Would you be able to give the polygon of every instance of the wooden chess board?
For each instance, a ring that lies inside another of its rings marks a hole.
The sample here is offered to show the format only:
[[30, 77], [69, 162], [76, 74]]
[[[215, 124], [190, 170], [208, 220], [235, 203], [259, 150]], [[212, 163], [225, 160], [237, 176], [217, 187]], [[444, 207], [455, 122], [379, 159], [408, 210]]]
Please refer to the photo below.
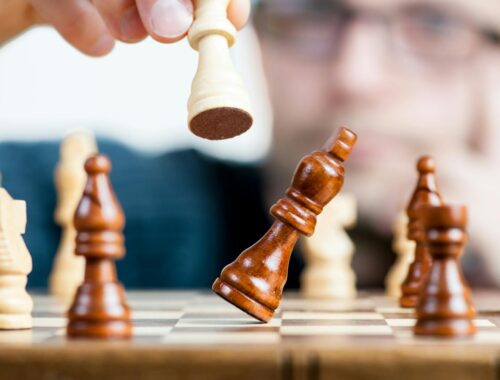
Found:
[[[400, 370], [416, 371], [434, 366], [432, 373], [425, 373], [428, 380], [440, 373], [439, 368], [449, 368], [455, 379], [470, 378], [463, 376], [491, 374], [497, 376], [497, 361], [500, 356], [500, 313], [494, 310], [500, 300], [494, 293], [482, 293], [474, 295], [478, 311], [475, 321], [479, 333], [472, 339], [444, 339], [414, 337], [411, 328], [415, 321], [412, 311], [399, 308], [396, 302], [380, 294], [362, 293], [355, 300], [321, 301], [301, 298], [295, 294], [285, 294], [282, 305], [272, 320], [266, 324], [260, 323], [211, 293], [194, 291], [172, 292], [129, 292], [127, 300], [133, 310], [133, 338], [129, 341], [80, 341], [68, 340], [65, 335], [65, 305], [46, 295], [34, 295], [34, 330], [0, 332], [0, 378], [13, 378], [13, 373], [21, 378], [88, 379], [82, 375], [92, 370], [102, 378], [127, 378], [154, 379], [148, 375], [162, 373], [163, 379], [171, 377], [200, 378], [200, 373], [209, 378], [218, 378], [232, 369], [239, 373], [238, 380], [258, 376], [262, 378], [320, 378], [323, 371], [338, 375], [337, 371], [347, 374], [345, 378], [373, 378], [373, 369], [379, 367], [386, 379], [399, 374]], [[36, 377], [48, 370], [56, 377]], [[20, 358], [27, 367], [20, 372]], [[110, 358], [109, 368], [103, 360], [104, 356]], [[133, 377], [134, 371], [139, 371], [141, 377]], [[210, 376], [210, 369], [218, 376]], [[296, 377], [303, 372], [305, 377]]]

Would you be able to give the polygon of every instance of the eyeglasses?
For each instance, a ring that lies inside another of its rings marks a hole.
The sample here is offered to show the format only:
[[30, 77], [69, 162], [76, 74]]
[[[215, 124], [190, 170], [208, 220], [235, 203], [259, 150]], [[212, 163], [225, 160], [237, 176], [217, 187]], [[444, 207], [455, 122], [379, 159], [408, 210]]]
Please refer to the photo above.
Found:
[[500, 46], [500, 32], [479, 26], [455, 10], [437, 4], [416, 2], [406, 4], [399, 8], [390, 12], [368, 9], [364, 10], [352, 8], [340, 2], [329, 0], [293, 0], [285, 7], [278, 1], [260, 4], [256, 11], [255, 22], [259, 32], [278, 40], [285, 46], [306, 57], [319, 59], [331, 57], [336, 54], [350, 25], [359, 20], [383, 25], [387, 32], [389, 45], [397, 51], [409, 53], [420, 59], [447, 62], [468, 59], [482, 43], [490, 43]]

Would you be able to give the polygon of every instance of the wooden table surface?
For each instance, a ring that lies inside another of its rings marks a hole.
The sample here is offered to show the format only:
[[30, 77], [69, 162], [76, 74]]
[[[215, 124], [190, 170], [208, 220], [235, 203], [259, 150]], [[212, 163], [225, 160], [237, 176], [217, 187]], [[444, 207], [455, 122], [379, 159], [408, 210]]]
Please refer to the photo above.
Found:
[[179, 292], [128, 292], [128, 301], [133, 310], [134, 337], [127, 341], [84, 341], [67, 339], [64, 333], [66, 305], [43, 294], [34, 295], [34, 330], [0, 332], [0, 379], [52, 380], [107, 379], [133, 380], [166, 379], [342, 379], [454, 379], [500, 379], [500, 292], [475, 291], [474, 298], [478, 312], [476, 320], [479, 332], [474, 339], [452, 339], [416, 338], [411, 334], [411, 326], [414, 322], [412, 311], [399, 309], [395, 300], [388, 299], [380, 293], [362, 293], [354, 300], [321, 301], [304, 299], [293, 293], [285, 294], [283, 303], [275, 318], [267, 324], [258, 323], [237, 309], [208, 292], [187, 291]]

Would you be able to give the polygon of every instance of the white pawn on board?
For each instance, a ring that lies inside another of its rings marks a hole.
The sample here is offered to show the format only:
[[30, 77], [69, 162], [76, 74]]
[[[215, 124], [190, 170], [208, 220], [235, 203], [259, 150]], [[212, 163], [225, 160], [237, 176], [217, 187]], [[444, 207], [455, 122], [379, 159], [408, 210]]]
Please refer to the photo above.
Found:
[[351, 263], [355, 248], [354, 244], [344, 229], [354, 226], [356, 221], [357, 213], [356, 198], [351, 194], [341, 193], [328, 204], [317, 218], [317, 224], [314, 234], [310, 237], [304, 239], [304, 250], [306, 262], [306, 266], [301, 276], [301, 293], [308, 298], [339, 298], [346, 299], [356, 297], [356, 276], [351, 267]]
[[0, 329], [27, 329], [32, 327], [32, 321], [31, 312], [33, 308], [33, 302], [26, 290], [27, 276], [32, 271], [32, 260], [22, 236], [25, 232], [27, 219], [25, 202], [13, 199], [4, 188], [0, 188]]
[[58, 200], [54, 216], [56, 223], [62, 227], [61, 239], [49, 279], [49, 292], [62, 300], [71, 301], [77, 288], [83, 281], [85, 266], [85, 261], [83, 257], [74, 255], [76, 232], [73, 223], [73, 217], [85, 185], [87, 176], [84, 170], [84, 164], [87, 158], [97, 151], [95, 139], [90, 133], [80, 132], [70, 135], [63, 140], [60, 150], [60, 161], [56, 167], [55, 178]]
[[227, 8], [230, 0], [194, 0], [194, 21], [189, 32], [188, 37], [191, 47], [199, 52], [199, 58], [197, 71], [192, 83], [190, 97], [188, 101], [188, 121], [191, 131], [198, 136], [215, 140], [231, 138], [244, 132], [250, 128], [253, 122], [249, 95], [242, 80], [234, 67], [230, 54], [229, 49], [235, 42], [237, 32], [234, 26], [227, 18]]
[[405, 210], [398, 215], [393, 228], [394, 235], [393, 240], [393, 250], [397, 256], [396, 261], [387, 274], [385, 281], [387, 296], [398, 298], [401, 296], [401, 286], [407, 276], [410, 264], [414, 261], [415, 242], [408, 239], [407, 235], [408, 217]]

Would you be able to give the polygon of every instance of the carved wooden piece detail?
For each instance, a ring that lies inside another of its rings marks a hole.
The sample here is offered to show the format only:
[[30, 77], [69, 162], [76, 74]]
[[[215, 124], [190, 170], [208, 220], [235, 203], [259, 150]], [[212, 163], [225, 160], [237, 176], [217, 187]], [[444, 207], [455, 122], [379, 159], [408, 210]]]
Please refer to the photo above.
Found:
[[303, 158], [297, 168], [291, 185], [286, 192], [286, 196], [278, 201], [269, 211], [276, 220], [266, 234], [256, 243], [241, 254], [235, 261], [224, 268], [219, 278], [215, 280], [212, 288], [217, 294], [257, 319], [264, 321], [269, 321], [280, 303], [284, 286], [287, 279], [289, 261], [293, 249], [300, 235], [312, 236], [314, 230], [317, 216], [323, 208], [341, 189], [344, 179], [344, 171], [343, 162], [348, 158], [357, 139], [356, 135], [348, 129], [342, 127], [336, 137], [329, 142], [323, 151], [317, 151]]

